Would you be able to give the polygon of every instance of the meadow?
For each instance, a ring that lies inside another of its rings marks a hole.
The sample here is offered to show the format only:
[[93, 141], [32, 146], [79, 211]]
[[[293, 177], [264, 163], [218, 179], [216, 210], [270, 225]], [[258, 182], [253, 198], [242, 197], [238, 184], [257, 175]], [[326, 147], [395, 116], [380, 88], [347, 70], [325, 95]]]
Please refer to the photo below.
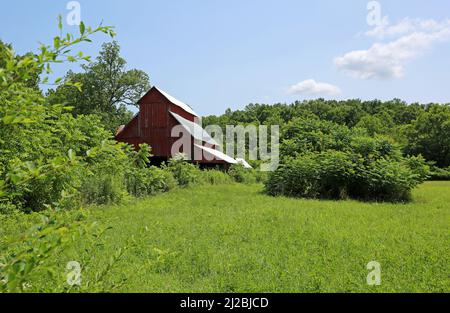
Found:
[[[111, 26], [90, 27], [80, 22], [78, 34], [67, 33], [60, 14], [56, 36], [49, 37], [50, 44], [40, 43], [38, 49], [22, 55], [16, 54], [12, 45], [0, 40], [0, 292], [449, 292], [450, 168], [450, 105], [445, 103], [411, 104], [398, 99], [385, 101], [353, 99], [342, 100], [307, 99], [289, 104], [251, 104], [234, 111], [228, 109], [221, 116], [205, 116], [204, 125], [275, 126], [280, 129], [279, 146], [270, 144], [270, 152], [279, 156], [280, 166], [268, 175], [233, 164], [226, 173], [219, 170], [204, 171], [172, 153], [161, 167], [150, 166], [153, 146], [146, 137], [139, 149], [114, 139], [118, 127], [128, 123], [135, 114], [126, 107], [139, 102], [151, 86], [148, 73], [137, 69], [128, 69]], [[103, 43], [95, 60], [78, 49], [80, 43], [92, 42], [92, 37], [103, 32], [113, 41]], [[367, 285], [368, 264], [373, 261], [381, 265], [381, 285]], [[53, 66], [81, 62], [80, 72], [67, 71], [61, 78], [51, 75]], [[246, 134], [234, 142], [246, 148]], [[255, 170], [263, 160], [253, 160]]]
[[[409, 203], [370, 203], [351, 200], [337, 201], [309, 200], [267, 196], [262, 193], [262, 184], [229, 184], [176, 189], [170, 192], [113, 206], [95, 206], [84, 210], [60, 213], [75, 219], [112, 228], [105, 231], [99, 244], [92, 245], [92, 239], [82, 234], [74, 239], [66, 248], [46, 261], [53, 264], [56, 270], [64, 273], [67, 261], [73, 260], [84, 261], [87, 252], [92, 258], [89, 264], [82, 264], [82, 289], [72, 288], [68, 291], [173, 292], [450, 292], [449, 270], [450, 182], [426, 182], [413, 191], [413, 200]], [[37, 218], [37, 214], [3, 217], [0, 232], [0, 247], [12, 240]], [[369, 270], [365, 267], [370, 260], [381, 263], [381, 286], [370, 286], [365, 282]], [[49, 276], [42, 272], [29, 285], [29, 291], [54, 290]], [[100, 287], [89, 287], [89, 283], [100, 277], [102, 282]], [[52, 275], [53, 279], [59, 280], [56, 285], [64, 284], [64, 275]]]

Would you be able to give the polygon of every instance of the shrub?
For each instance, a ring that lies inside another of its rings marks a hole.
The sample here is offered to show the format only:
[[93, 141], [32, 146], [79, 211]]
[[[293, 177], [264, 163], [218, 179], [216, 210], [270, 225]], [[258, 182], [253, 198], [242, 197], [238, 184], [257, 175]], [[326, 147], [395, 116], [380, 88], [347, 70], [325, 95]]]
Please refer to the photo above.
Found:
[[266, 184], [266, 191], [272, 195], [283, 195], [312, 198], [319, 198], [317, 197], [340, 199], [346, 198], [349, 192], [350, 179], [355, 173], [356, 164], [352, 160], [351, 156], [343, 152], [330, 150], [322, 152], [311, 152], [290, 160], [283, 165], [269, 176], [269, 180]]
[[450, 180], [450, 167], [446, 168], [441, 168], [435, 167], [433, 166], [431, 170], [429, 179], [432, 180], [442, 180], [442, 181], [446, 180]]
[[356, 178], [351, 191], [353, 197], [357, 198], [390, 201], [399, 201], [410, 200], [410, 190], [425, 180], [420, 174], [416, 173], [411, 169], [406, 161], [396, 162], [398, 161], [383, 158], [375, 161], [370, 164], [357, 173], [357, 178]]
[[222, 171], [218, 170], [204, 170], [202, 171], [201, 172], [200, 179], [201, 183], [213, 185], [223, 184], [232, 183], [233, 179], [226, 173]]
[[177, 183], [171, 172], [153, 166], [149, 168], [134, 168], [128, 171], [127, 172], [125, 178], [128, 192], [135, 197], [139, 197], [156, 194], [162, 192], [166, 192], [176, 187]]
[[[52, 46], [42, 44], [37, 54], [30, 53], [23, 57], [18, 58], [8, 46], [2, 51], [0, 75], [0, 206], [2, 211], [9, 211], [13, 208], [27, 212], [43, 210], [49, 206], [60, 208], [73, 207], [79, 199], [77, 190], [80, 186], [86, 164], [85, 157], [86, 151], [99, 144], [101, 140], [108, 139], [107, 132], [96, 126], [96, 117], [71, 116], [70, 109], [61, 104], [50, 104], [37, 85], [29, 84], [30, 78], [51, 73], [51, 64], [69, 61], [88, 60], [81, 52], [71, 56], [72, 46], [85, 41], [90, 41], [89, 37], [98, 32], [113, 33], [111, 28], [101, 26], [97, 28], [83, 28], [79, 36], [58, 36], [54, 38]], [[73, 87], [81, 87], [75, 83], [66, 82]], [[43, 77], [43, 84], [49, 77]], [[54, 81], [57, 86], [61, 80]], [[59, 32], [62, 33], [62, 25]]]
[[101, 144], [87, 151], [86, 163], [83, 169], [83, 175], [81, 179], [81, 185], [79, 189], [82, 203], [89, 204], [100, 204], [115, 203], [119, 202], [126, 197], [127, 193], [125, 181], [125, 173], [130, 167], [134, 166], [132, 156], [135, 152], [127, 145], [113, 141], [104, 140]]
[[171, 158], [167, 164], [163, 166], [163, 169], [170, 172], [173, 176], [177, 182], [180, 187], [186, 187], [198, 184], [200, 181], [201, 170], [195, 165], [179, 158]]
[[282, 164], [273, 172], [269, 173], [269, 178], [265, 185], [265, 191], [267, 194], [275, 196], [282, 195], [298, 197], [303, 197], [314, 198], [319, 196], [318, 179], [318, 164], [313, 160], [311, 155], [305, 155], [298, 158], [292, 159]]
[[84, 180], [83, 184], [80, 189], [81, 199], [82, 197], [82, 203], [89, 204], [100, 204], [117, 203], [124, 199], [126, 195], [124, 184], [122, 179], [122, 175], [113, 173], [108, 173], [104, 171], [95, 171], [87, 176]]
[[[398, 201], [409, 200], [410, 190], [425, 180], [426, 167], [419, 167], [420, 159], [409, 160], [403, 157], [400, 161], [390, 157], [383, 157], [373, 161], [363, 157], [359, 154], [348, 151], [339, 151], [329, 150], [321, 152], [308, 152], [291, 159], [287, 159], [277, 170], [271, 173], [268, 180], [265, 184], [265, 192], [271, 195], [281, 195], [310, 198], [344, 199], [349, 197], [354, 199]], [[415, 163], [415, 167], [411, 167], [410, 163]]]
[[288, 154], [282, 158], [281, 166], [274, 172], [270, 174], [265, 186], [266, 193], [273, 195], [282, 195], [313, 198], [344, 199], [348, 197], [367, 200], [377, 200], [400, 201], [408, 199], [412, 188], [427, 179], [429, 168], [421, 157], [403, 157], [400, 148], [390, 138], [378, 135], [370, 137], [364, 129], [346, 127], [329, 122], [310, 119], [299, 119], [291, 122], [284, 129], [286, 139], [282, 141], [281, 150]]
[[[113, 268], [121, 259], [124, 251], [134, 244], [129, 239], [110, 256], [106, 264], [95, 270], [89, 269], [89, 264], [99, 261], [94, 257], [99, 248], [105, 245], [106, 240], [105, 234], [111, 227], [94, 222], [88, 222], [89, 211], [53, 211], [49, 210], [44, 214], [40, 213], [24, 214], [17, 212], [6, 219], [5, 224], [0, 215], [1, 224], [9, 227], [14, 223], [13, 229], [22, 229], [21, 235], [10, 238], [6, 237], [1, 241], [2, 247], [0, 251], [0, 292], [53, 292], [57, 293], [74, 291], [79, 292], [91, 291], [96, 292], [104, 292], [118, 287], [121, 282], [112, 278], [110, 274]], [[61, 252], [71, 246], [82, 241], [85, 248], [77, 254], [77, 259], [84, 270], [80, 286], [70, 286], [66, 282], [70, 275], [65, 270], [67, 259], [63, 257]], [[40, 223], [35, 220], [41, 219]]]
[[293, 157], [299, 153], [310, 151], [323, 151], [331, 149], [336, 150], [341, 150], [348, 146], [351, 141], [352, 132], [348, 127], [331, 122], [314, 118], [301, 118], [294, 119], [282, 128], [281, 137], [283, 140], [280, 148], [280, 152], [283, 157]]
[[247, 169], [241, 164], [233, 164], [228, 171], [228, 174], [232, 177], [235, 182], [248, 184], [255, 183], [257, 182], [257, 178], [256, 171], [252, 169]]

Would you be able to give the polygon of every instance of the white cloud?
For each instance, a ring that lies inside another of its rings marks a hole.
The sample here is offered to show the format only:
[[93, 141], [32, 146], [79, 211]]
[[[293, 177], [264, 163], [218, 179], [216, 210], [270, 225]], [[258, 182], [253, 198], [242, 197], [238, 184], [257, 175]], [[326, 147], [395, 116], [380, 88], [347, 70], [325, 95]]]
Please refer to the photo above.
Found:
[[417, 18], [413, 19], [408, 17], [404, 18], [397, 23], [392, 25], [389, 22], [388, 17], [385, 17], [381, 25], [377, 26], [370, 30], [365, 32], [365, 35], [381, 39], [389, 37], [394, 37], [415, 32], [435, 32], [439, 31], [444, 30], [450, 27], [450, 20], [438, 21], [431, 19], [423, 19]]
[[288, 94], [294, 94], [317, 95], [337, 95], [341, 94], [340, 88], [334, 85], [326, 83], [321, 82], [317, 82], [313, 79], [308, 79], [291, 86], [288, 90]]
[[363, 79], [378, 78], [399, 78], [403, 76], [406, 63], [422, 55], [436, 43], [446, 41], [450, 39], [450, 21], [438, 22], [433, 20], [411, 19], [404, 19], [395, 25], [390, 26], [387, 24], [374, 28], [369, 35], [380, 37], [404, 35], [399, 38], [386, 43], [382, 42], [378, 42], [374, 44], [367, 50], [359, 50], [351, 51], [339, 57], [335, 58], [334, 62], [338, 69], [343, 71], [354, 77]]

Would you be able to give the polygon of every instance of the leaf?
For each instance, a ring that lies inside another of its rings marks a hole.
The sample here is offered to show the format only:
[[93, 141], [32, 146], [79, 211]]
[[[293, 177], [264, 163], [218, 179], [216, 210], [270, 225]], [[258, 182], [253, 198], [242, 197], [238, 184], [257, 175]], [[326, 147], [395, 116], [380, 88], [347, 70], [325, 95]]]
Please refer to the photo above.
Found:
[[73, 161], [75, 159], [76, 155], [74, 151], [72, 150], [74, 149], [69, 149], [68, 154], [69, 160]]
[[85, 31], [85, 24], [81, 21], [79, 27], [81, 36], [82, 35], [84, 35]]
[[62, 30], [63, 26], [62, 23], [62, 16], [60, 15], [59, 14], [57, 20], [58, 18], [58, 29], [61, 30]]
[[59, 38], [58, 36], [54, 38], [54, 47], [55, 49], [59, 49], [61, 41], [60, 40], [60, 36]]
[[15, 118], [15, 116], [11, 115], [6, 115], [8, 116], [4, 116], [3, 119], [3, 123], [7, 125], [12, 123]]
[[22, 179], [20, 176], [13, 173], [12, 173], [8, 175], [10, 176], [9, 177], [12, 183], [14, 184], [18, 184]]

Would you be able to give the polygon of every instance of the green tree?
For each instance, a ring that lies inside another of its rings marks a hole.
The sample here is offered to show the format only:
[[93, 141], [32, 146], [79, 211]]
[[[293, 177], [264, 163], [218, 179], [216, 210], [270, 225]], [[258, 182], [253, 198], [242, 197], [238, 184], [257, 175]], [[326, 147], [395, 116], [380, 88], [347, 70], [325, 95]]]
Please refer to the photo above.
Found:
[[405, 130], [408, 142], [405, 151], [408, 154], [417, 155], [421, 154], [427, 161], [434, 161], [438, 167], [444, 168], [450, 166], [450, 106], [448, 105], [443, 106], [437, 105], [431, 105], [427, 112], [422, 112], [416, 120], [410, 125]]
[[127, 123], [130, 119], [132, 114], [126, 107], [130, 105], [135, 105], [141, 96], [150, 88], [149, 77], [145, 72], [136, 69], [126, 70], [126, 61], [120, 55], [120, 45], [115, 41], [103, 44], [101, 52], [95, 61], [82, 66], [83, 72], [77, 73], [69, 71], [65, 77], [65, 81], [76, 82], [81, 84], [83, 88], [79, 90], [71, 86], [61, 85], [55, 90], [49, 90], [47, 95], [50, 103], [63, 103], [73, 107], [72, 113], [76, 116], [80, 114], [95, 114], [100, 116], [105, 127], [111, 131], [114, 132], [120, 124]]
[[364, 115], [356, 125], [356, 127], [365, 128], [370, 136], [374, 136], [376, 134], [381, 134], [385, 133], [385, 130], [384, 125], [382, 120], [376, 116], [368, 115]]

